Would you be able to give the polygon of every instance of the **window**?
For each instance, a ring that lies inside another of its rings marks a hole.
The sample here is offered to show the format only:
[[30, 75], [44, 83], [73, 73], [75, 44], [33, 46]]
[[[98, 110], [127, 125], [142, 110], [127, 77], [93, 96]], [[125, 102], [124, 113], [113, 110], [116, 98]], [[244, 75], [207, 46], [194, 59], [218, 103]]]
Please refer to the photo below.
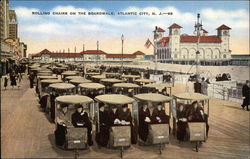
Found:
[[226, 54], [225, 55], [224, 53], [223, 58], [226, 58]]
[[174, 58], [177, 58], [177, 55], [175, 53]]
[[229, 32], [225, 31], [224, 30], [223, 35], [228, 35], [228, 33]]
[[178, 35], [178, 30], [175, 30], [174, 33], [174, 35]]

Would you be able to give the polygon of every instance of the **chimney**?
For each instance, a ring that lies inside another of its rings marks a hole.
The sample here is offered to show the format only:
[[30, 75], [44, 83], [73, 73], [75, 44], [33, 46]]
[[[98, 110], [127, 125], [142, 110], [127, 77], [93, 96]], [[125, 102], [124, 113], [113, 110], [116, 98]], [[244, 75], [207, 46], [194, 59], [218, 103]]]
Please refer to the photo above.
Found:
[[83, 53], [85, 50], [85, 45], [83, 43]]
[[68, 53], [70, 53], [70, 49], [68, 47]]
[[76, 54], [76, 47], [75, 45], [74, 51]]
[[63, 48], [63, 53], [65, 53], [65, 50]]

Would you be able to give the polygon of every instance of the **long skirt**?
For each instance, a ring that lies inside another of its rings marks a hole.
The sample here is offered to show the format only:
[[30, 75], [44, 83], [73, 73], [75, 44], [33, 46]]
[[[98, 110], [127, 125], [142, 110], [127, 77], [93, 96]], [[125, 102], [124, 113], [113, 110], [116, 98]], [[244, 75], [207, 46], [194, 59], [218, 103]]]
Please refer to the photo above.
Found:
[[66, 138], [66, 127], [65, 127], [61, 125], [57, 124], [57, 128], [55, 132], [54, 131], [55, 137], [55, 139], [56, 145], [61, 146], [63, 146], [65, 142]]
[[98, 144], [99, 145], [105, 147], [108, 145], [109, 137], [109, 128], [106, 126], [100, 126], [100, 132], [96, 133], [96, 141]]

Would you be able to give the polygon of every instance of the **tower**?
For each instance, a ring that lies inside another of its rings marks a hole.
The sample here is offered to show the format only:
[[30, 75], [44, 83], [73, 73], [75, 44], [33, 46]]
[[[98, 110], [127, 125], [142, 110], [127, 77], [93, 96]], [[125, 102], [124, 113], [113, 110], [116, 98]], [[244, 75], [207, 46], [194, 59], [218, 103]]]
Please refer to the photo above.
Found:
[[156, 26], [154, 32], [153, 30], [154, 34], [154, 40], [159, 41], [164, 35], [165, 30], [164, 30], [161, 28]]
[[180, 38], [181, 30], [180, 30], [182, 27], [175, 23], [173, 24], [169, 27], [169, 44], [171, 56], [171, 58], [180, 58]]
[[217, 28], [217, 36], [220, 37], [221, 41], [222, 41], [221, 44], [221, 50], [220, 50], [223, 57], [219, 57], [222, 58], [229, 58], [232, 56], [230, 55], [229, 42], [230, 35], [229, 31], [231, 28], [223, 24], [222, 26], [221, 24], [221, 26]]

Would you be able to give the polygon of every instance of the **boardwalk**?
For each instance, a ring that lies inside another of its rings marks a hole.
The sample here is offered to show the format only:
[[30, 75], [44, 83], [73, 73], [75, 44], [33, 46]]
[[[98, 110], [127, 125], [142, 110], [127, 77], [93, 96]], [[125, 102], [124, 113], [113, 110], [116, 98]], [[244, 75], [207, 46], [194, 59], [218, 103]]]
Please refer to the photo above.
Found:
[[[56, 147], [54, 141], [54, 124], [50, 123], [43, 112], [40, 112], [38, 103], [38, 99], [35, 95], [35, 90], [28, 88], [28, 81], [25, 79], [20, 90], [8, 88], [8, 90], [2, 90], [1, 95], [1, 148], [2, 158], [73, 158], [73, 151], [64, 151]], [[149, 158], [156, 159], [160, 158], [165, 159], [230, 159], [247, 159], [250, 153], [249, 146], [250, 139], [249, 136], [249, 112], [243, 111], [239, 105], [235, 103], [213, 99], [211, 99], [210, 115], [209, 120], [210, 128], [209, 137], [206, 143], [203, 144], [198, 153], [192, 150], [192, 145], [188, 142], [180, 143], [171, 135], [170, 140], [170, 144], [166, 146], [161, 156], [160, 156], [156, 147], [134, 145], [125, 151], [124, 158], [133, 159], [140, 159]], [[98, 149], [95, 145], [88, 150], [80, 151], [80, 158], [97, 158], [101, 159], [106, 158], [119, 158], [119, 151], [104, 148]], [[179, 84], [174, 88], [173, 92], [180, 92], [184, 90], [184, 86]]]

